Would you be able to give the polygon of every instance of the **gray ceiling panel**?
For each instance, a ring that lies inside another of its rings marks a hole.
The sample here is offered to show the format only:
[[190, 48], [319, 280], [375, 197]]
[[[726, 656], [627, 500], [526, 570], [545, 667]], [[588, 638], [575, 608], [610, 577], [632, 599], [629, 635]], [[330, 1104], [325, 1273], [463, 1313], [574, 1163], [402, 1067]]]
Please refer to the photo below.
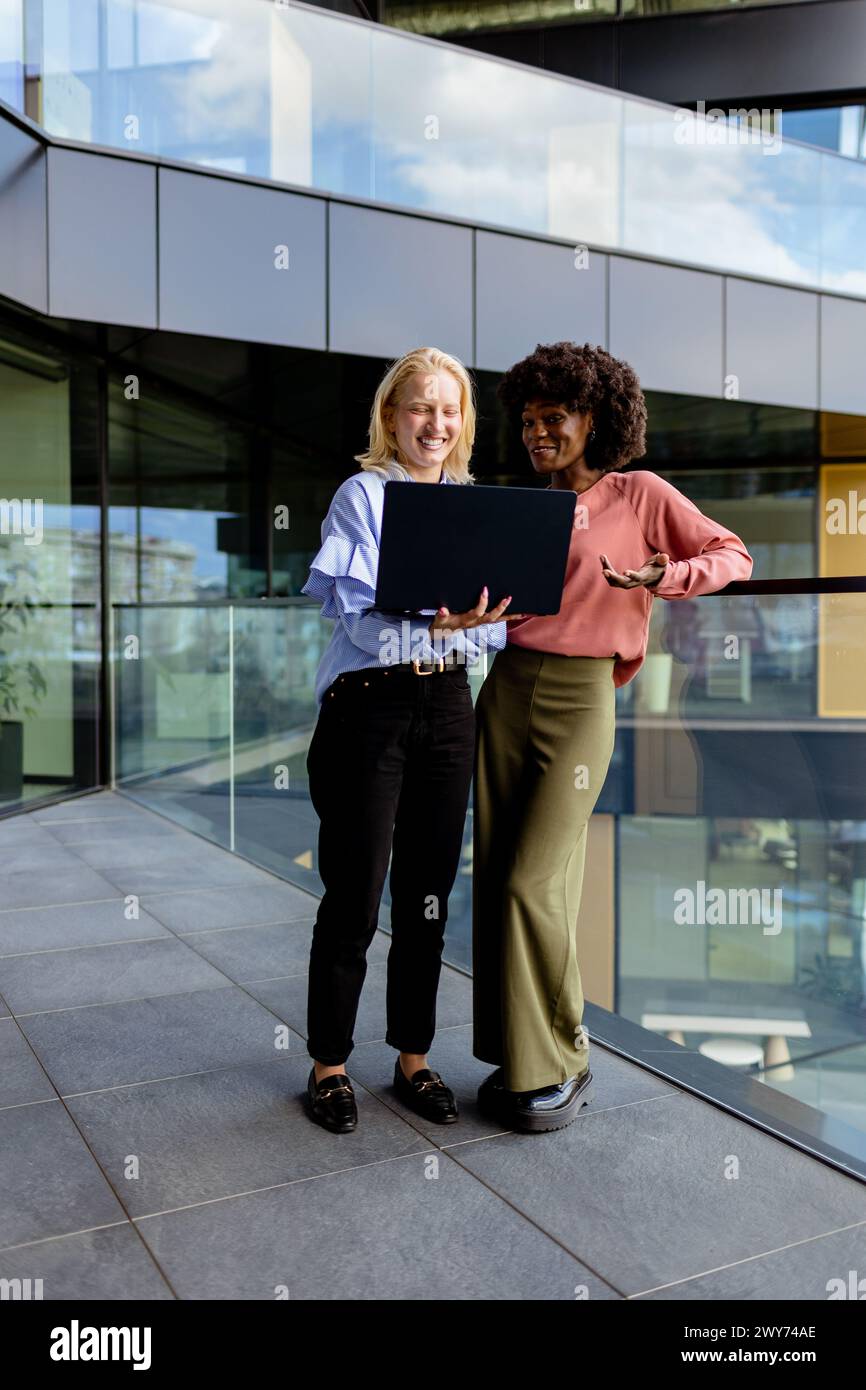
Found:
[[820, 405], [823, 410], [866, 415], [866, 302], [824, 296], [821, 300], [820, 328]]
[[644, 389], [708, 396], [723, 395], [722, 355], [722, 279], [720, 275], [618, 256], [610, 256], [610, 352], [628, 362], [638, 374]]
[[48, 150], [48, 230], [49, 312], [54, 316], [149, 328], [156, 327], [156, 168], [148, 162], [51, 146]]
[[46, 176], [44, 147], [35, 139], [9, 121], [0, 119], [0, 293], [41, 312], [46, 312], [48, 300], [46, 249]]
[[500, 372], [533, 350], [538, 342], [572, 341], [606, 346], [606, 255], [584, 248], [543, 242], [479, 230], [476, 234], [476, 367]]
[[736, 379], [739, 399], [816, 410], [818, 402], [818, 294], [751, 281], [728, 278], [726, 282], [726, 376]]
[[330, 211], [330, 345], [333, 350], [372, 356], [393, 357], [417, 346], [435, 346], [471, 363], [472, 349], [472, 230], [467, 227], [334, 202]]
[[325, 203], [320, 199], [218, 177], [163, 168], [159, 172], [159, 273], [160, 327], [171, 330], [257, 342], [324, 349], [325, 341]]

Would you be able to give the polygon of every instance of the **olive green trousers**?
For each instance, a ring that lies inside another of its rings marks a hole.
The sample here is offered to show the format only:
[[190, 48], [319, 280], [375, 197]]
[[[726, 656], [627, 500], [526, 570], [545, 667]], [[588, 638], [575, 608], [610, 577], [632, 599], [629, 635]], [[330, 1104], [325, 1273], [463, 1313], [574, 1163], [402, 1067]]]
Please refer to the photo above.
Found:
[[476, 702], [477, 727], [473, 845], [473, 1050], [475, 1057], [503, 1068], [506, 1089], [526, 1092], [554, 1085], [587, 1070], [590, 1049], [582, 1024], [584, 1000], [576, 946], [576, 926], [582, 888], [588, 822], [605, 780], [615, 739], [614, 659], [551, 654], [508, 645], [496, 658]]

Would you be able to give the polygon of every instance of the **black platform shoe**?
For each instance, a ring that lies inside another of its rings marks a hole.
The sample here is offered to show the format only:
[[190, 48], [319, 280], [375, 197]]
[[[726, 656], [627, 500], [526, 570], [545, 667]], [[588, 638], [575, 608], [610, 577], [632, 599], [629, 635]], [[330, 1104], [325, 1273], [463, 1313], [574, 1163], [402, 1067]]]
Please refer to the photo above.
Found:
[[576, 1119], [581, 1108], [592, 1096], [592, 1072], [588, 1069], [579, 1077], [572, 1077], [558, 1085], [518, 1094], [513, 1104], [509, 1106], [509, 1120], [514, 1128], [527, 1132], [545, 1132], [563, 1128]]
[[327, 1129], [335, 1133], [349, 1133], [356, 1128], [358, 1118], [356, 1101], [349, 1077], [344, 1073], [332, 1074], [317, 1082], [314, 1067], [309, 1075], [307, 1093], [309, 1110], [313, 1119]]
[[435, 1123], [448, 1124], [456, 1122], [458, 1118], [458, 1111], [454, 1095], [442, 1080], [438, 1072], [425, 1068], [417, 1070], [410, 1080], [406, 1078], [398, 1056], [395, 1063], [394, 1090], [402, 1102], [424, 1118]]
[[592, 1077], [588, 1070], [578, 1078], [571, 1078], [558, 1085], [522, 1093], [505, 1090], [503, 1068], [498, 1068], [479, 1085], [477, 1096], [479, 1108], [485, 1113], [512, 1128], [530, 1132], [543, 1132], [564, 1127], [571, 1122], [592, 1094]]

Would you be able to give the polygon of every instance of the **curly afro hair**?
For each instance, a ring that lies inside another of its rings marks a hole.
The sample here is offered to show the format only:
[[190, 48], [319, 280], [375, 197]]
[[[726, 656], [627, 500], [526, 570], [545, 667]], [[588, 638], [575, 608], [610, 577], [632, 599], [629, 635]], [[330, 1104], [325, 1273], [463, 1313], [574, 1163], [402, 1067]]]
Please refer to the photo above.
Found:
[[646, 452], [646, 403], [636, 374], [628, 364], [613, 357], [603, 347], [563, 341], [551, 344], [537, 344], [535, 351], [511, 367], [499, 383], [498, 395], [508, 414], [519, 428], [520, 417], [527, 403], [535, 399], [556, 401], [572, 411], [591, 412], [596, 439], [587, 442], [585, 457], [588, 467], [606, 472], [620, 469]]

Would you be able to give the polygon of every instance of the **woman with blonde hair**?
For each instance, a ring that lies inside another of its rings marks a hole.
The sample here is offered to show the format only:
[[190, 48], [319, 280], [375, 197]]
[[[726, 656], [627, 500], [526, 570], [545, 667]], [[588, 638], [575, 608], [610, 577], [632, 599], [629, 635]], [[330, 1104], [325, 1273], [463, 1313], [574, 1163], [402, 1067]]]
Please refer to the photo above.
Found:
[[307, 758], [311, 799], [319, 818], [319, 872], [324, 886], [311, 945], [308, 997], [308, 1051], [314, 1062], [306, 1090], [311, 1118], [336, 1133], [355, 1129], [358, 1109], [345, 1064], [354, 1046], [352, 1035], [390, 855], [391, 939], [387, 970], [387, 1042], [398, 1051], [393, 1084], [402, 1101], [429, 1120], [452, 1124], [458, 1117], [453, 1093], [426, 1063], [435, 1030], [435, 1009], [449, 897], [458, 867], [474, 758], [475, 720], [466, 667], [478, 661], [485, 650], [504, 647], [506, 598], [488, 612], [486, 587], [474, 608], [465, 613], [416, 614], [409, 620], [374, 609], [385, 482], [470, 485], [475, 413], [472, 384], [465, 367], [454, 357], [429, 346], [406, 354], [391, 365], [374, 395], [367, 450], [356, 457], [362, 468], [338, 487], [322, 526], [322, 543], [302, 592], [322, 600], [322, 615], [334, 621], [334, 631], [318, 668], [316, 690], [320, 711]]

